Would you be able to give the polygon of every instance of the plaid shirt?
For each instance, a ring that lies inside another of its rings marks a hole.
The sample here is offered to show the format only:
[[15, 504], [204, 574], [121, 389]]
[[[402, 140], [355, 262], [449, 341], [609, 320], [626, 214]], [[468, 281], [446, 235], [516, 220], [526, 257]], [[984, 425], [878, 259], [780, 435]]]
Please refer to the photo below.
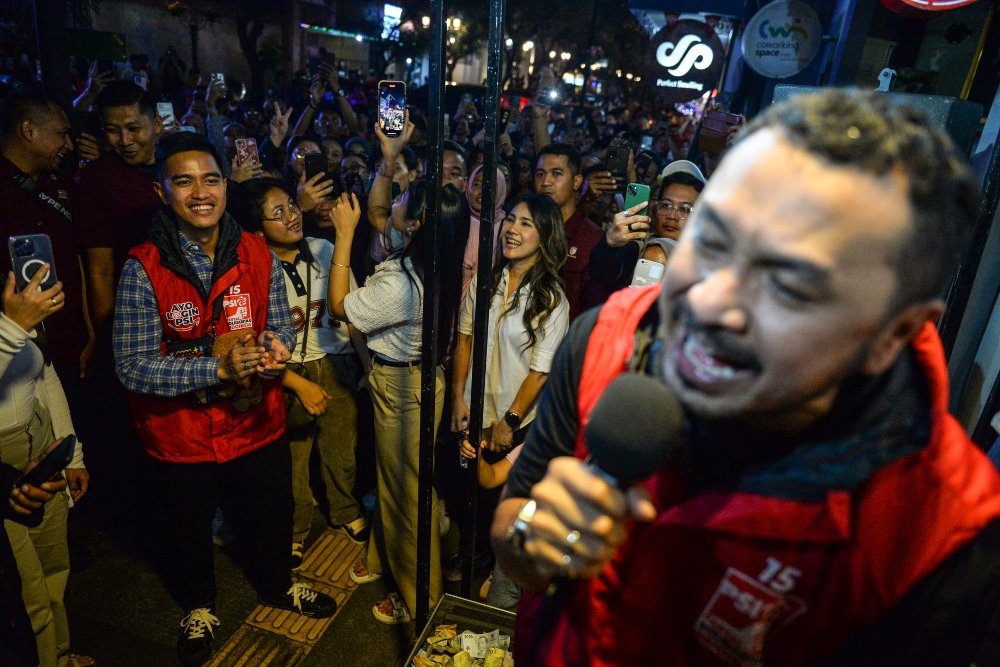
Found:
[[[117, 292], [113, 338], [117, 374], [124, 386], [131, 392], [169, 397], [219, 385], [218, 371], [220, 359], [209, 357], [187, 359], [162, 356], [163, 326], [151, 281], [138, 259], [129, 259], [123, 268]], [[295, 348], [296, 334], [286, 294], [283, 271], [279, 261], [272, 253], [267, 327], [291, 352]], [[197, 243], [180, 234], [181, 245], [186, 259], [201, 281], [206, 291], [210, 291], [213, 262]]]

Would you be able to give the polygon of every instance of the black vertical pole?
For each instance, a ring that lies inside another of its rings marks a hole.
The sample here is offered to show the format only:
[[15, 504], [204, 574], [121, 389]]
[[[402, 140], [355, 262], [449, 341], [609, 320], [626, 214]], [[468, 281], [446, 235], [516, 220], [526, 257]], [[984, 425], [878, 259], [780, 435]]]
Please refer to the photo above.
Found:
[[437, 527], [432, 525], [434, 444], [436, 437], [434, 421], [435, 414], [439, 296], [438, 262], [440, 239], [438, 232], [442, 200], [442, 153], [443, 129], [445, 28], [444, 0], [431, 0], [431, 30], [428, 125], [430, 146], [427, 162], [429, 189], [429, 199], [422, 231], [426, 239], [423, 282], [423, 338], [422, 361], [419, 469], [416, 599], [415, 620], [421, 630], [426, 623], [429, 615], [430, 567], [440, 567], [439, 563], [430, 563], [431, 530]]
[[64, 0], [34, 0], [34, 14], [37, 36], [38, 54], [41, 66], [43, 90], [54, 98], [68, 112], [72, 103], [71, 93], [72, 89], [66, 33], [66, 6]]
[[[480, 219], [476, 303], [474, 324], [470, 418], [470, 438], [473, 443], [480, 442], [482, 435], [488, 322], [491, 297], [490, 286], [494, 237], [497, 158], [500, 92], [502, 81], [504, 28], [506, 0], [490, 0], [490, 14], [487, 71], [487, 89], [484, 106], [485, 127], [482, 201]], [[462, 532], [462, 550], [465, 555], [461, 592], [463, 597], [470, 598], [474, 568], [478, 507], [478, 459], [470, 465], [471, 483], [467, 485], [465, 521]]]

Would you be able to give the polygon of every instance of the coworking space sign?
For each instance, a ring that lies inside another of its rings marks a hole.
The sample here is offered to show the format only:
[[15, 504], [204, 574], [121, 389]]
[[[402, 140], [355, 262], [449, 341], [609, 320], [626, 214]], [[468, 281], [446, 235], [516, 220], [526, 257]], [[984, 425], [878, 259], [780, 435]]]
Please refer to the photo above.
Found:
[[697, 98], [707, 91], [717, 87], [722, 70], [725, 53], [724, 47], [712, 27], [703, 22], [684, 19], [667, 25], [656, 34], [651, 41], [651, 50], [648, 55], [647, 78], [656, 93], [658, 100], [665, 103], [686, 102]]
[[798, 0], [777, 0], [765, 6], [748, 21], [742, 37], [743, 57], [748, 66], [763, 76], [776, 79], [788, 78], [804, 70], [818, 53], [822, 42], [822, 28], [818, 15], [810, 6]]

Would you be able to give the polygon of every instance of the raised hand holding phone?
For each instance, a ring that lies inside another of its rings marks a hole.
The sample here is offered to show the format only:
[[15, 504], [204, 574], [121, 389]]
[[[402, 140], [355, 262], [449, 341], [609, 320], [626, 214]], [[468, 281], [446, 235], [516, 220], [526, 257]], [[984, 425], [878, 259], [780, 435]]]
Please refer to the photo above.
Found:
[[40, 285], [48, 267], [47, 263], [36, 272], [23, 290], [15, 291], [15, 277], [13, 271], [9, 272], [3, 293], [3, 311], [6, 316], [26, 331], [32, 330], [49, 316], [63, 307], [65, 303], [65, 296], [62, 290], [62, 282], [57, 282], [48, 290], [40, 290]]

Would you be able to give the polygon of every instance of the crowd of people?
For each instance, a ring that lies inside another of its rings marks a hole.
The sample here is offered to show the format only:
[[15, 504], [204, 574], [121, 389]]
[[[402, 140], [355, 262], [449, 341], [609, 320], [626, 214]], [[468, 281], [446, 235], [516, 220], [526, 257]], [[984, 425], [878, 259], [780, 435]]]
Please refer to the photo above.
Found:
[[[711, 597], [724, 558], [697, 563], [685, 544], [713, 554], [711, 539], [684, 535], [713, 522], [699, 500], [733, 490], [758, 516], [731, 511], [732, 545], [745, 571], [776, 560], [769, 596], [796, 590], [811, 606], [857, 610], [815, 645], [788, 640], [788, 656], [824, 656], [861, 621], [875, 620], [1000, 513], [992, 500], [1000, 485], [955, 435], [950, 440], [977, 475], [964, 540], [951, 540], [867, 611], [859, 599], [817, 601], [825, 574], [849, 572], [850, 548], [813, 554], [786, 544], [769, 559], [761, 542], [798, 539], [766, 524], [777, 503], [800, 503], [783, 514], [803, 523], [818, 497], [856, 487], [925, 444], [929, 398], [915, 389], [924, 370], [906, 351], [913, 339], [929, 350], [940, 270], [896, 300], [882, 263], [907, 254], [891, 244], [851, 263], [845, 258], [860, 247], [839, 240], [827, 255], [796, 244], [798, 214], [823, 223], [808, 201], [760, 185], [796, 175], [804, 192], [838, 169], [860, 179], [892, 181], [900, 154], [870, 166], [865, 151], [845, 156], [785, 117], [771, 115], [733, 149], [752, 170], [724, 158], [740, 124], [713, 150], [697, 151], [698, 118], [650, 103], [608, 98], [550, 106], [540, 94], [522, 109], [518, 97], [501, 129], [494, 203], [483, 202], [483, 109], [464, 97], [447, 125], [440, 218], [429, 217], [427, 112], [410, 104], [402, 133], [388, 137], [377, 124], [375, 80], [344, 79], [325, 57], [315, 69], [251, 93], [233, 79], [186, 72], [175, 56], [160, 60], [157, 77], [139, 57], [117, 76], [91, 65], [70, 110], [31, 90], [8, 96], [0, 118], [0, 188], [5, 236], [47, 233], [60, 282], [41, 291], [41, 270], [19, 291], [10, 273], [0, 316], [0, 412], [10, 415], [0, 433], [0, 473], [23, 470], [57, 437], [83, 434], [91, 450], [141, 449], [164, 490], [156, 520], [165, 532], [162, 579], [182, 608], [177, 654], [183, 664], [203, 664], [212, 654], [217, 615], [212, 545], [223, 522], [253, 550], [245, 568], [262, 604], [313, 617], [331, 616], [337, 603], [292, 575], [302, 564], [317, 503], [327, 524], [367, 550], [349, 573], [358, 585], [386, 577], [394, 590], [371, 613], [386, 624], [409, 623], [416, 610], [418, 461], [426, 230], [434, 224], [441, 244], [434, 424], [474, 464], [482, 487], [507, 486], [492, 533], [499, 560], [486, 599], [500, 607], [525, 609], [517, 637], [524, 664], [615, 664], [625, 641], [635, 662], [662, 640], [691, 664], [708, 664], [691, 655], [762, 665], [765, 632], [795, 618], [779, 600], [748, 635], [712, 630], [711, 608], [662, 612], [662, 600]], [[705, 449], [684, 471], [690, 487], [681, 493], [669, 469], [647, 485], [657, 504], [618, 491], [587, 470], [581, 429], [601, 392], [623, 368], [657, 376], [656, 363], [693, 417], [691, 429]], [[90, 482], [80, 446], [63, 480], [15, 489], [9, 511], [40, 523], [30, 530], [5, 521], [21, 591], [4, 576], [4, 602], [22, 598], [0, 649], [5, 664], [88, 664], [72, 652], [62, 597], [68, 573], [65, 508], [85, 495]], [[868, 101], [839, 98], [813, 113], [840, 114], [884, 144], [898, 145], [891, 128], [866, 126], [866, 113], [895, 114]], [[475, 336], [487, 337], [482, 441], [468, 442]], [[356, 490], [359, 443], [375, 448], [375, 506], [369, 516]], [[972, 194], [960, 165], [935, 175], [950, 191], [949, 213], [965, 213]], [[440, 599], [450, 556], [432, 530], [430, 605]], [[647, 553], [667, 554], [699, 571], [681, 586], [652, 568]], [[121, 416], [76, 430], [95, 386]], [[596, 575], [560, 610], [537, 592], [567, 579]], [[481, 261], [490, 262], [488, 327], [474, 331]], [[655, 590], [634, 599], [617, 597], [634, 564]], [[880, 285], [879, 304], [841, 284], [854, 271]], [[625, 518], [650, 519], [685, 498], [688, 503], [647, 534]], [[750, 422], [755, 454], [732, 446], [735, 419]], [[840, 513], [809, 534], [821, 543], [837, 543]], [[483, 217], [493, 220], [494, 257], [478, 256]], [[690, 612], [698, 639], [660, 631]], [[842, 588], [885, 590], [882, 569]], [[828, 461], [848, 453], [858, 459], [852, 473], [823, 470]], [[835, 398], [842, 381], [872, 400], [868, 406]], [[794, 461], [801, 439], [816, 444], [820, 459]], [[886, 439], [876, 455], [850, 449], [868, 437]], [[624, 205], [631, 184], [649, 188], [650, 198]], [[871, 504], [892, 500], [889, 483], [873, 492]], [[758, 325], [764, 331], [756, 347], [741, 338]], [[898, 216], [910, 206], [905, 185], [899, 185]], [[928, 141], [916, 120], [901, 118], [920, 141]], [[901, 405], [909, 412], [891, 420], [879, 410]], [[555, 618], [549, 635], [529, 619]], [[746, 281], [740, 303], [722, 301]], [[433, 526], [447, 508], [435, 496]], [[766, 498], [771, 481], [788, 492]], [[603, 529], [585, 519], [611, 516]], [[614, 336], [642, 344], [610, 346]], [[664, 270], [663, 306], [655, 306]]]
[[[301, 565], [315, 510], [314, 487], [323, 489], [322, 518], [368, 551], [350, 574], [359, 584], [390, 576], [395, 592], [372, 609], [374, 617], [389, 624], [410, 621], [416, 602], [416, 524], [425, 229], [429, 196], [427, 112], [409, 104], [403, 133], [389, 138], [377, 125], [373, 82], [341, 78], [327, 59], [308, 76], [278, 77], [264, 95], [249, 95], [240, 82], [213, 74], [205, 83], [167, 53], [154, 74], [147, 57], [133, 56], [125, 68], [86, 67], [70, 110], [27, 87], [8, 96], [3, 109], [3, 192], [13, 203], [5, 234], [45, 233], [51, 238], [60, 283], [38, 294], [8, 285], [2, 321], [11, 362], [4, 384], [22, 364], [26, 398], [11, 415], [10, 444], [0, 448], [3, 462], [21, 470], [55, 438], [76, 432], [69, 410], [85, 421], [80, 432], [106, 453], [123, 446], [142, 450], [165, 493], [156, 520], [169, 535], [161, 563], [164, 581], [183, 609], [177, 653], [184, 664], [201, 664], [211, 653], [216, 617], [212, 543], [228, 543], [230, 532], [256, 548], [246, 572], [262, 603], [317, 617], [334, 613], [334, 601], [290, 576]], [[609, 99], [585, 106], [516, 105], [501, 132], [501, 153], [495, 177], [484, 433], [480, 447], [465, 441], [462, 451], [490, 469], [521, 449], [555, 354], [573, 318], [627, 284], [640, 256], [665, 260], [705, 177], [695, 164], [681, 159], [659, 172], [681, 148], [682, 119]], [[436, 416], [443, 432], [467, 433], [483, 182], [483, 109], [464, 97], [446, 131], [442, 217], [436, 222], [442, 242]], [[28, 607], [42, 665], [87, 660], [72, 653], [59, 584], [35, 579], [28, 558], [46, 558], [39, 568], [69, 572], [66, 554], [44, 554], [29, 541], [15, 549], [25, 591], [52, 601]], [[611, 146], [631, 149], [626, 179], [656, 188], [649, 210], [621, 211], [624, 180], [602, 166]], [[358, 498], [356, 448], [369, 430], [374, 432], [376, 504], [370, 516]], [[433, 531], [431, 605], [443, 594], [443, 570], [456, 554], [441, 554], [439, 531]], [[89, 488], [82, 443], [66, 475], [73, 501]], [[93, 419], [85, 398], [97, 388], [120, 417]], [[66, 514], [49, 501], [44, 524], [65, 536]], [[63, 498], [53, 481], [30, 493]], [[27, 298], [40, 312], [25, 319], [20, 302]], [[435, 500], [435, 525], [448, 506]], [[318, 460], [319, 480], [309, 478], [312, 459]], [[516, 586], [505, 605], [516, 606]], [[613, 262], [590, 261], [602, 252]]]

